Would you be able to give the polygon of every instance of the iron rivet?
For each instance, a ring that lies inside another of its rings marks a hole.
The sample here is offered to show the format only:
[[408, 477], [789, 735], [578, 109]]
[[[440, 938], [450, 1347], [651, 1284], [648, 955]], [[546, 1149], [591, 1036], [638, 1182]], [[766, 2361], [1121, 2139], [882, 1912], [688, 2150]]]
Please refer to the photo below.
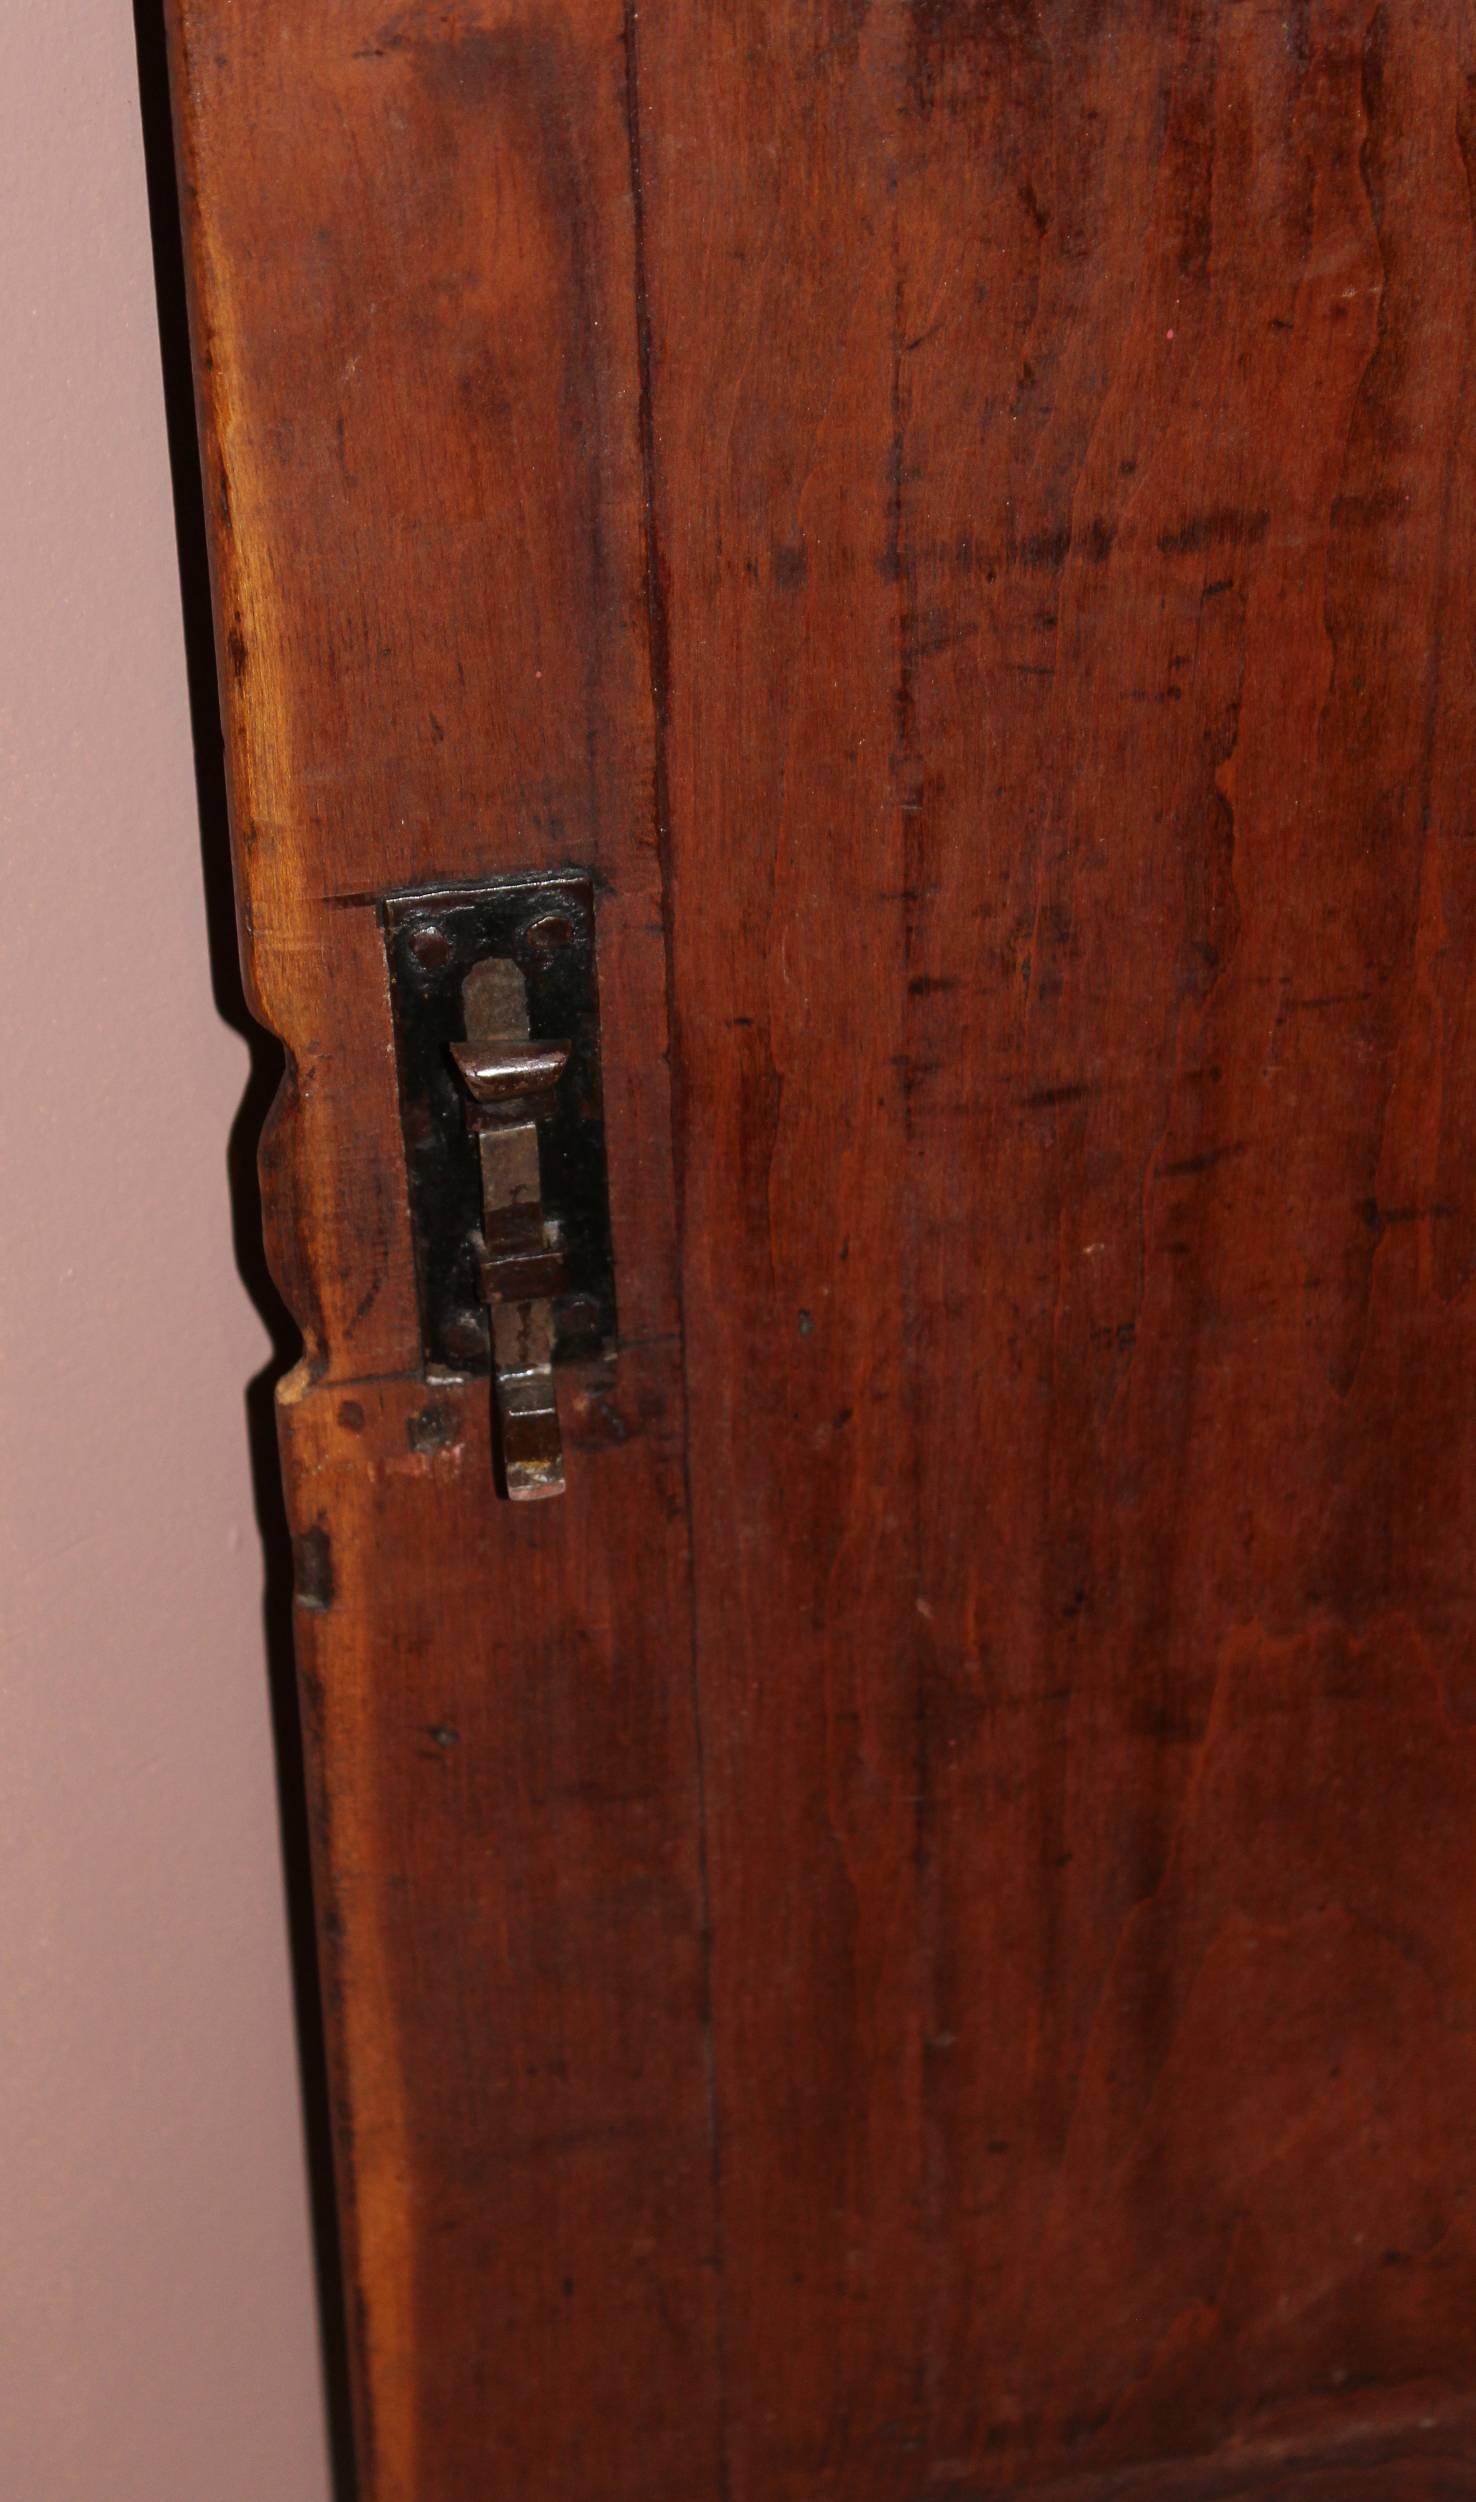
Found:
[[527, 925], [524, 932], [525, 943], [540, 954], [550, 954], [571, 943], [574, 936], [574, 925], [566, 914], [559, 912], [548, 912], [538, 916]]

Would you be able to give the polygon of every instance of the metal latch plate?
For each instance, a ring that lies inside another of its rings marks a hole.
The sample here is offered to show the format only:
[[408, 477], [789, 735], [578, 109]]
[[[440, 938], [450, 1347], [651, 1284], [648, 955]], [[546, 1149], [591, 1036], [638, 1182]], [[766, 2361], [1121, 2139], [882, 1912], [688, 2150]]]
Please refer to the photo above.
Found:
[[465, 1090], [452, 1051], [464, 1039], [464, 985], [471, 968], [493, 957], [513, 961], [525, 980], [530, 1041], [569, 1044], [569, 1058], [539, 1132], [543, 1212], [561, 1245], [564, 1283], [553, 1302], [554, 1357], [560, 1361], [612, 1352], [617, 1328], [602, 1105], [593, 882], [584, 871], [558, 871], [477, 885], [418, 889], [385, 897], [381, 908], [388, 958], [426, 1364], [467, 1374], [491, 1369], [490, 1318], [479, 1287], [475, 1246], [484, 1211], [476, 1138], [467, 1135]]

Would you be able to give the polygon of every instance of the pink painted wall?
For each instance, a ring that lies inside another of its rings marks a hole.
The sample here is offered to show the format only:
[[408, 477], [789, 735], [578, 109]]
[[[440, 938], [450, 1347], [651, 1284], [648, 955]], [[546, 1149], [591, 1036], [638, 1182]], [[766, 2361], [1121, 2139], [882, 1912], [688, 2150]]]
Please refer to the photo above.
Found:
[[0, 2493], [10, 2502], [323, 2502], [327, 2489], [259, 1591], [241, 1391], [268, 1349], [233, 1265], [224, 1154], [247, 1054], [211, 1006], [130, 0], [48, 0], [6, 11], [0, 73], [0, 949], [4, 1374], [0, 1470]]

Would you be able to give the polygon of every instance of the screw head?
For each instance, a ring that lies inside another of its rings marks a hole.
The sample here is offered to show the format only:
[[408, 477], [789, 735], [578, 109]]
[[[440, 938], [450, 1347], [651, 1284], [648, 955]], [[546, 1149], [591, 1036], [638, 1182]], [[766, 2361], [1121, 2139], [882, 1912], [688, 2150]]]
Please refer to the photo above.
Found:
[[450, 941], [445, 931], [437, 922], [426, 922], [415, 928], [408, 941], [409, 950], [416, 963], [426, 970], [438, 970], [448, 962], [451, 951]]

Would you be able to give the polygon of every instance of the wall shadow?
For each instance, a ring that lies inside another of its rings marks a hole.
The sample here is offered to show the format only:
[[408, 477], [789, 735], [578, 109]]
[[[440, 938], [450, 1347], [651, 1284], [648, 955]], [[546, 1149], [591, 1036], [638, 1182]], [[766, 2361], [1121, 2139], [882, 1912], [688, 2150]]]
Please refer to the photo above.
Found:
[[263, 1614], [312, 2223], [334, 2502], [355, 2502], [345, 2305], [333, 2186], [329, 2086], [314, 1927], [307, 1799], [293, 1644], [291, 1548], [280, 1474], [274, 1408], [275, 1382], [300, 1353], [300, 1337], [269, 1275], [264, 1250], [256, 1147], [285, 1063], [282, 1048], [249, 1016], [239, 962], [202, 486], [188, 327], [186, 287], [169, 92], [162, 0], [133, 0], [139, 90], [197, 797], [211, 980], [217, 1012], [248, 1043], [251, 1070], [225, 1151], [235, 1257], [240, 1276], [272, 1339], [272, 1357], [245, 1388], [245, 1412], [256, 1520], [263, 1558]]

